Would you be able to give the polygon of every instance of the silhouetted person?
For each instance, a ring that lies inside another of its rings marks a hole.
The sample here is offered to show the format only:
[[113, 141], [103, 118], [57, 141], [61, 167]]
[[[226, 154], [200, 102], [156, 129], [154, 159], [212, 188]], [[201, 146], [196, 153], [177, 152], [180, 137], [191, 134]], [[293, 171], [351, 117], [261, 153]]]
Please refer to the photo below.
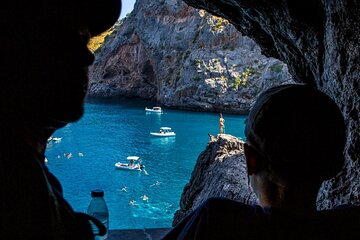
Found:
[[97, 35], [111, 27], [118, 19], [121, 6], [120, 0], [87, 1], [83, 0], [11, 0], [2, 3], [0, 9], [0, 27], [2, 34], [0, 41], [1, 62], [0, 79], [1, 83], [0, 92], [0, 205], [0, 239], [89, 239], [93, 238], [87, 216], [75, 213], [62, 196], [62, 189], [60, 183], [48, 170], [44, 164], [47, 140], [55, 130], [81, 118], [88, 83], [87, 68], [95, 59], [86, 46], [90, 37]]
[[307, 85], [284, 85], [269, 89], [260, 95], [250, 112], [246, 124], [245, 134], [247, 139], [244, 148], [248, 173], [252, 187], [258, 198], [259, 205], [253, 206], [222, 198], [212, 198], [190, 214], [167, 235], [164, 239], [335, 239], [341, 239], [348, 234], [359, 232], [358, 227], [360, 223], [359, 210], [355, 208], [345, 207], [327, 211], [316, 211], [316, 200], [319, 189], [322, 182], [333, 177], [341, 170], [344, 163], [343, 151], [345, 144], [345, 124], [341, 113], [337, 106], [329, 97], [317, 90]]

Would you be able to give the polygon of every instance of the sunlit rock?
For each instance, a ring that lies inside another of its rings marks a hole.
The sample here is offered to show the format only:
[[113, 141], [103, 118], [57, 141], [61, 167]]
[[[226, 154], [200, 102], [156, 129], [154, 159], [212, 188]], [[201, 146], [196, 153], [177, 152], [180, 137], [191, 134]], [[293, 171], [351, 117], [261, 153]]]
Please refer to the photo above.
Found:
[[89, 95], [95, 97], [138, 97], [158, 100], [163, 106], [200, 111], [217, 111], [237, 113], [246, 113], [258, 94], [265, 89], [272, 86], [291, 82], [291, 77], [288, 72], [285, 64], [276, 59], [265, 57], [256, 43], [236, 30], [227, 20], [213, 16], [202, 10], [197, 10], [187, 5], [182, 0], [170, 1], [159, 1], [144, 0], [136, 2], [133, 12], [123, 20], [111, 35], [107, 37], [106, 42], [96, 53], [96, 60], [90, 70], [90, 82]]

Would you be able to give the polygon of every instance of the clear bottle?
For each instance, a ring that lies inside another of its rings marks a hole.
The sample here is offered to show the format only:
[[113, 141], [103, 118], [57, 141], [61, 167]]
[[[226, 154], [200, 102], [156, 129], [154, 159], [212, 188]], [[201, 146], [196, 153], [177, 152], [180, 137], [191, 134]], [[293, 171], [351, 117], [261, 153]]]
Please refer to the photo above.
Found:
[[[91, 191], [91, 196], [92, 198], [90, 202], [86, 213], [94, 217], [103, 223], [107, 230], [109, 229], [109, 212], [105, 201], [103, 197], [104, 197], [104, 191], [102, 190], [95, 190]], [[96, 239], [103, 240], [103, 239], [107, 239], [108, 235], [108, 230], [104, 236], [96, 236], [95, 240]], [[94, 234], [98, 233], [98, 228], [94, 225], [92, 224]]]

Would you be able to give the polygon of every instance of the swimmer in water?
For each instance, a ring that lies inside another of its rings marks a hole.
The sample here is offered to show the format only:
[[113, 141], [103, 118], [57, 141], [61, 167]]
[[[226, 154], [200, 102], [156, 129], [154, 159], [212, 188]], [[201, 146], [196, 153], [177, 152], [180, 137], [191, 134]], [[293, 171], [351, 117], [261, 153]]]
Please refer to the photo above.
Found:
[[149, 197], [148, 199], [148, 196], [144, 195], [141, 197], [143, 201], [148, 201]]
[[121, 191], [126, 192], [127, 192], [127, 187], [125, 186], [123, 186], [121, 190]]
[[159, 186], [161, 182], [157, 181], [156, 182], [156, 183], [149, 186], [151, 187], [155, 186]]

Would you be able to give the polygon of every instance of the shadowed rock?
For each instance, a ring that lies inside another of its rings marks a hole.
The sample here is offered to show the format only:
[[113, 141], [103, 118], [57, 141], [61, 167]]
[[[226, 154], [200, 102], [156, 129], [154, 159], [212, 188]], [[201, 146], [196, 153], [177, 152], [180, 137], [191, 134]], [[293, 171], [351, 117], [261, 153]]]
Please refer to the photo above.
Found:
[[250, 189], [247, 181], [246, 164], [243, 149], [243, 142], [237, 138], [226, 134], [220, 134], [211, 140], [205, 150], [199, 156], [189, 182], [185, 187], [180, 200], [180, 209], [175, 213], [173, 225], [175, 225], [192, 210], [199, 206], [209, 197], [223, 197], [240, 201], [244, 203], [252, 204], [256, 202], [256, 196]]

